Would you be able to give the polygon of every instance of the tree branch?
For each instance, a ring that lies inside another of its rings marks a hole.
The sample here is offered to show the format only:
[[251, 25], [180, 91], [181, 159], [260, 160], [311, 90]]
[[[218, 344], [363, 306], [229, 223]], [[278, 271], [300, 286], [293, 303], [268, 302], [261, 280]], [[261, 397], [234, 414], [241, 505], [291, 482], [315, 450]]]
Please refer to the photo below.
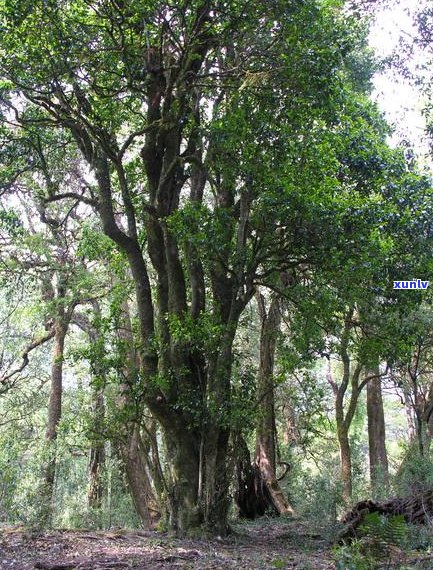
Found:
[[64, 192], [66, 193], [57, 194], [43, 199], [45, 203], [49, 203], [66, 199], [73, 199], [77, 201], [80, 201], [97, 209], [98, 207], [98, 201], [94, 199], [86, 197], [86, 196], [72, 192]]
[[21, 356], [22, 360], [21, 366], [16, 369], [0, 379], [0, 384], [7, 384], [13, 377], [22, 372], [29, 363], [29, 356], [30, 352], [48, 341], [54, 337], [55, 333], [53, 326], [47, 334], [34, 341], [27, 346]]

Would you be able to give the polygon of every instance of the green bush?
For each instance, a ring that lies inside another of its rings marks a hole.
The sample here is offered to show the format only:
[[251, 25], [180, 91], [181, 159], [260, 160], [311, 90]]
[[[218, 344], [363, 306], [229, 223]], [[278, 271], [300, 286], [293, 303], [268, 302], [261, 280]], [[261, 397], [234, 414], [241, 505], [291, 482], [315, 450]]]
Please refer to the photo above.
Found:
[[375, 560], [370, 556], [365, 554], [363, 542], [356, 540], [348, 545], [346, 544], [336, 547], [333, 552], [336, 565], [336, 570], [374, 570], [377, 566]]
[[331, 458], [329, 461], [320, 465], [320, 469], [303, 469], [295, 463], [290, 473], [288, 494], [292, 500], [294, 507], [299, 514], [309, 519], [315, 525], [319, 520], [321, 525], [334, 525], [343, 508], [342, 491], [341, 483], [339, 477], [339, 469], [338, 462]]
[[423, 492], [433, 488], [433, 459], [428, 455], [421, 457], [418, 451], [409, 448], [398, 472], [395, 477], [394, 482], [395, 489], [398, 496], [406, 496], [415, 494], [419, 492]]
[[349, 543], [334, 548], [334, 554], [337, 570], [373, 570], [377, 568], [390, 567], [391, 559], [396, 547], [408, 551], [409, 529], [402, 515], [387, 517], [374, 512], [367, 515], [358, 530], [358, 538]]

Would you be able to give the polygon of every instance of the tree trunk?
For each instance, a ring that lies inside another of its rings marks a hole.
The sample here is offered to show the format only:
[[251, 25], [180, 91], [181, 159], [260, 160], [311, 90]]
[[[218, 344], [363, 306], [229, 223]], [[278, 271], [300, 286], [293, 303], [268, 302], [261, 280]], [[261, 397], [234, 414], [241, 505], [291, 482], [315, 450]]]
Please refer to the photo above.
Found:
[[166, 493], [166, 488], [167, 486], [160, 458], [157, 433], [157, 424], [155, 419], [152, 418], [144, 424], [144, 428], [141, 432], [141, 441], [143, 452], [143, 456], [145, 460], [147, 470], [149, 474], [149, 480], [151, 480], [157, 496], [160, 502]]
[[274, 389], [274, 364], [276, 344], [281, 319], [279, 301], [277, 296], [273, 295], [267, 314], [264, 299], [258, 292], [257, 297], [261, 322], [260, 345], [260, 359], [257, 390], [257, 399], [259, 404], [256, 429], [256, 440], [255, 463], [268, 489], [276, 510], [280, 515], [293, 514], [293, 511], [282, 491], [276, 476], [276, 435]]
[[117, 443], [124, 466], [129, 490], [136, 509], [144, 528], [153, 528], [160, 516], [160, 508], [156, 498], [147, 464], [145, 449], [139, 427], [144, 410], [142, 404], [138, 409], [131, 394], [131, 388], [138, 382], [138, 371], [140, 364], [134, 345], [134, 340], [128, 302], [125, 297], [122, 306], [122, 312], [120, 326], [118, 330], [118, 336], [122, 344], [121, 349], [125, 351], [124, 368], [123, 375], [126, 380], [120, 384], [117, 402], [120, 409], [124, 411], [126, 420], [119, 433], [120, 437]]
[[99, 388], [93, 392], [93, 403], [92, 410], [94, 425], [95, 437], [92, 442], [89, 457], [89, 483], [87, 497], [87, 501], [89, 509], [100, 509], [102, 505], [103, 493], [103, 473], [105, 461], [105, 445], [102, 436], [102, 430], [105, 411], [103, 389]]
[[282, 409], [282, 413], [284, 421], [282, 437], [283, 442], [287, 448], [291, 449], [299, 444], [300, 437], [299, 432], [297, 425], [295, 411], [293, 406], [290, 401], [285, 401]]
[[259, 468], [256, 463], [251, 463], [250, 454], [246, 443], [242, 436], [238, 432], [233, 439], [233, 445], [236, 457], [236, 491], [235, 498], [239, 513], [239, 517], [244, 518], [251, 519], [268, 514], [279, 514], [269, 490], [268, 486], [265, 482]]
[[433, 438], [433, 383], [431, 383], [428, 390], [423, 412], [423, 418], [426, 426], [425, 443], [426, 453], [429, 453], [431, 447], [431, 443]]
[[119, 448], [124, 466], [129, 490], [131, 494], [135, 507], [144, 527], [148, 529], [153, 528], [160, 517], [160, 509], [155, 497], [155, 495], [147, 469], [143, 443], [137, 426], [128, 426], [132, 428], [132, 432], [126, 439], [126, 441], [119, 444]]
[[374, 497], [383, 493], [389, 486], [388, 463], [385, 440], [385, 424], [381, 385], [381, 380], [379, 374], [379, 369], [377, 366], [375, 370], [369, 373], [374, 376], [367, 382], [367, 405], [368, 427], [369, 452], [370, 470], [370, 478], [372, 493]]
[[[92, 416], [91, 443], [88, 468], [89, 480], [87, 494], [87, 504], [89, 508], [98, 510], [102, 507], [102, 503], [104, 492], [103, 479], [103, 475], [105, 460], [105, 451], [104, 430], [105, 410], [104, 391], [106, 383], [106, 372], [102, 361], [104, 349], [100, 332], [95, 327], [87, 315], [75, 311], [72, 317], [72, 322], [84, 331], [88, 337], [89, 341], [94, 347], [91, 364]], [[98, 301], [94, 300], [91, 303], [97, 320], [101, 319], [101, 309]]]
[[46, 525], [50, 525], [52, 521], [53, 509], [53, 498], [56, 468], [56, 449], [57, 431], [62, 412], [62, 390], [64, 351], [64, 347], [67, 327], [62, 318], [57, 318], [53, 326], [55, 331], [52, 352], [51, 379], [50, 395], [48, 406], [48, 418], [46, 434], [46, 440], [48, 447], [48, 458], [44, 475], [44, 498], [45, 500], [43, 517]]
[[[360, 393], [367, 380], [359, 382], [361, 373], [363, 368], [361, 363], [351, 363], [349, 352], [349, 347], [351, 331], [353, 325], [352, 320], [354, 312], [354, 307], [351, 307], [346, 314], [339, 349], [339, 354], [343, 367], [343, 371], [340, 383], [338, 383], [334, 380], [332, 371], [331, 360], [328, 361], [328, 366], [327, 379], [333, 390], [335, 398], [335, 414], [337, 435], [340, 451], [340, 476], [342, 487], [342, 499], [347, 506], [350, 502], [352, 497], [352, 468], [351, 451], [349, 437], [349, 432], [355, 413]], [[350, 385], [350, 394], [349, 398], [346, 397]], [[346, 398], [349, 403], [345, 403]]]
[[225, 325], [220, 348], [215, 358], [211, 359], [208, 372], [206, 398], [206, 419], [202, 427], [200, 438], [203, 451], [202, 466], [199, 467], [199, 474], [202, 473], [201, 487], [198, 495], [198, 501], [203, 500], [203, 520], [206, 530], [213, 534], [223, 536], [229, 533], [228, 516], [230, 505], [230, 477], [228, 465], [228, 456], [230, 433], [230, 421], [227, 415], [231, 402], [231, 388], [230, 383], [232, 370], [233, 350], [233, 345], [237, 321], [239, 314], [234, 317], [229, 316]]
[[411, 397], [410, 390], [403, 386], [404, 407], [407, 423], [407, 430], [409, 442], [414, 442], [417, 438], [417, 427], [414, 407], [414, 403]]
[[169, 524], [170, 530], [180, 537], [188, 535], [192, 531], [197, 530], [204, 521], [203, 513], [198, 499], [199, 495], [199, 453], [200, 443], [197, 439], [196, 435], [183, 426], [179, 424], [176, 430], [165, 429], [165, 438], [169, 468], [169, 485], [168, 502]]
[[337, 432], [340, 450], [340, 468], [342, 488], [342, 496], [343, 500], [346, 505], [350, 503], [352, 496], [352, 468], [351, 451], [348, 433], [348, 428], [344, 421], [341, 425], [337, 425]]
[[102, 505], [103, 493], [103, 487], [102, 476], [105, 460], [105, 453], [104, 444], [99, 445], [92, 445], [89, 456], [89, 483], [87, 497], [87, 504], [90, 509], [100, 509]]

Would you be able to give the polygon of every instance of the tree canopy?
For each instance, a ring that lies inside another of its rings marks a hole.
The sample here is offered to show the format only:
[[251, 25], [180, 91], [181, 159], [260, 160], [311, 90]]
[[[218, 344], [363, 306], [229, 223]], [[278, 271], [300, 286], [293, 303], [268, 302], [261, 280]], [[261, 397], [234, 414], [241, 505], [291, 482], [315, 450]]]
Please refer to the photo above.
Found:
[[[166, 503], [169, 526], [181, 536], [203, 525], [211, 533], [228, 533], [233, 436], [239, 426], [240, 406], [235, 345], [241, 320], [257, 291], [271, 291], [283, 299], [291, 314], [293, 349], [303, 356], [334, 351], [340, 339], [363, 366], [371, 360], [396, 358], [390, 342], [395, 315], [421, 303], [423, 292], [413, 292], [410, 301], [392, 289], [394, 279], [428, 278], [432, 250], [431, 183], [406, 160], [403, 152], [387, 146], [389, 128], [368, 96], [375, 63], [367, 44], [367, 27], [338, 0], [312, 0], [239, 2], [188, 0], [174, 3], [148, 0], [50, 0], [10, 2], [0, 1], [1, 231], [5, 246], [1, 256], [4, 275], [15, 267], [39, 280], [45, 309], [40, 323], [59, 343], [52, 365], [52, 381], [60, 398], [63, 346], [70, 324], [89, 334], [91, 351], [83, 355], [90, 364], [95, 405], [103, 415], [100, 397], [111, 373], [117, 381], [113, 404], [119, 408], [122, 455], [135, 505], [143, 520], [154, 507], [154, 494]], [[149, 450], [156, 450], [157, 429], [162, 431], [166, 469], [157, 462], [148, 467], [141, 430], [148, 435]], [[347, 314], [368, 331], [357, 350], [355, 335], [348, 344]], [[61, 413], [59, 397], [48, 438], [54, 446]]]

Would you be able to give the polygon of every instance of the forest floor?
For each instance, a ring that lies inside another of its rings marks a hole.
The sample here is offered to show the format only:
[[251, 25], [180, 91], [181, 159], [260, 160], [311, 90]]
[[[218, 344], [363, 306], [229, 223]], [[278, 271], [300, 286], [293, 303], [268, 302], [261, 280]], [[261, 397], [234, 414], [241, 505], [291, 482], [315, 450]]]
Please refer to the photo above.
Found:
[[[260, 570], [275, 569], [324, 570], [337, 568], [331, 544], [324, 533], [313, 531], [307, 523], [298, 519], [273, 520], [263, 519], [257, 522], [237, 525], [229, 538], [217, 540], [179, 540], [159, 532], [124, 530], [107, 531], [61, 530], [38, 532], [18, 527], [0, 527], [0, 570], [118, 570], [122, 569], [139, 570], [143, 569], [156, 570], [176, 568], [199, 570]], [[429, 558], [422, 557], [429, 565], [418, 566], [414, 558], [407, 568], [433, 568], [433, 553]], [[398, 566], [387, 564], [387, 568], [402, 568], [404, 553], [398, 554]], [[346, 566], [351, 569], [357, 566]], [[347, 567], [339, 565], [341, 569]]]

